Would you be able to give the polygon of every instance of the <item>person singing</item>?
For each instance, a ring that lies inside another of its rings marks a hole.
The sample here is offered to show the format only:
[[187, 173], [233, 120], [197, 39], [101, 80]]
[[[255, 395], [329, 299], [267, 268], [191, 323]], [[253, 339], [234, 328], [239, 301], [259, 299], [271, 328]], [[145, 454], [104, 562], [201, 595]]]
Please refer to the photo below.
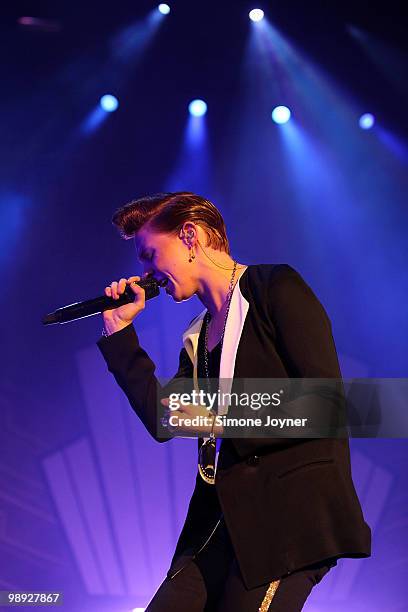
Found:
[[[359, 558], [371, 556], [371, 530], [365, 521], [352, 478], [348, 438], [240, 437], [219, 439], [220, 429], [214, 426], [216, 411], [211, 411], [212, 425], [199, 430], [198, 465], [195, 487], [167, 575], [149, 603], [146, 612], [216, 612], [296, 612], [302, 609], [311, 591], [336, 564], [340, 557]], [[143, 276], [150, 275], [167, 287], [166, 291], [177, 304], [196, 295], [205, 309], [192, 320], [183, 334], [177, 373], [164, 389], [155, 378], [155, 365], [140, 344], [133, 322], [145, 307], [144, 289], [137, 284], [140, 276], [119, 279], [105, 288], [105, 294], [117, 300], [129, 284], [135, 295], [134, 302], [103, 313], [104, 331], [97, 343], [109, 370], [128, 398], [130, 404], [154, 440], [164, 442], [172, 437], [162, 437], [157, 419], [158, 389], [163, 391], [161, 426], [166, 427], [169, 412], [166, 392], [180, 379], [216, 381], [249, 378], [277, 379], [302, 378], [342, 379], [329, 317], [311, 288], [294, 268], [286, 263], [246, 264], [237, 262], [231, 254], [225, 224], [219, 211], [211, 201], [189, 191], [144, 196], [121, 207], [111, 219], [124, 239], [134, 238], [139, 260], [143, 265]], [[195, 416], [210, 415], [206, 406], [187, 404], [172, 412], [178, 416], [177, 435], [193, 435], [198, 431], [187, 422]], [[215, 439], [220, 448], [215, 458]]]

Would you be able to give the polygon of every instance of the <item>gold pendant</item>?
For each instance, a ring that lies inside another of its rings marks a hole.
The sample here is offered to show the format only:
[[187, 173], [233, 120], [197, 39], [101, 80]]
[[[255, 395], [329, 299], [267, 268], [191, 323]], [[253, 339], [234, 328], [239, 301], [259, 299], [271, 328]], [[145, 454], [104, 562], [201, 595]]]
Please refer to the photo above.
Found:
[[199, 450], [198, 465], [198, 469], [199, 473], [203, 480], [209, 484], [215, 484], [215, 471], [216, 449], [216, 441], [214, 436], [210, 436], [210, 439], [206, 441], [201, 445]]

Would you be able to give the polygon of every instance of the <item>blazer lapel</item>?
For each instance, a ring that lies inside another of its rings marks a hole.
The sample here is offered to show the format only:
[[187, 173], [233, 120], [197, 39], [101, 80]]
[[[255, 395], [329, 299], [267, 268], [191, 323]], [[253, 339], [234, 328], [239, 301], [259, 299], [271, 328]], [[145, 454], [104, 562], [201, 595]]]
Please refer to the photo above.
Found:
[[[245, 321], [249, 308], [249, 303], [243, 295], [240, 288], [239, 279], [234, 288], [231, 300], [230, 307], [227, 319], [220, 363], [219, 380], [219, 388], [221, 394], [230, 394], [234, 375], [236, 358], [238, 348]], [[228, 403], [221, 401], [218, 408], [218, 413], [223, 415], [228, 413]]]
[[[249, 303], [242, 293], [240, 286], [241, 275], [234, 287], [227, 319], [226, 323], [224, 339], [221, 355], [219, 376], [221, 393], [230, 393], [234, 375], [236, 356], [244, 324], [249, 308]], [[192, 322], [183, 334], [183, 344], [193, 364], [193, 373], [194, 387], [198, 391], [197, 359], [198, 339], [207, 309], [204, 309]], [[228, 404], [220, 402], [218, 409], [218, 413], [222, 415], [228, 413]]]

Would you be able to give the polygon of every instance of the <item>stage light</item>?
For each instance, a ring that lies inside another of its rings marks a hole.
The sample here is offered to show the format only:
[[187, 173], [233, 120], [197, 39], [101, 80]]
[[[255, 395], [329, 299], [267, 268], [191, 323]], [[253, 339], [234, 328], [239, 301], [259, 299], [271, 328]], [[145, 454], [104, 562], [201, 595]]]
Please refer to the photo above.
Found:
[[108, 94], [102, 96], [100, 100], [100, 104], [102, 108], [105, 112], [113, 112], [118, 108], [119, 104], [118, 100], [115, 96]]
[[375, 120], [374, 116], [370, 113], [365, 113], [360, 117], [359, 121], [359, 125], [361, 128], [366, 130], [372, 128], [375, 122]]
[[17, 23], [21, 26], [28, 29], [36, 30], [46, 32], [57, 32], [61, 30], [61, 24], [59, 21], [27, 16], [23, 16], [17, 19]]
[[207, 106], [206, 102], [200, 99], [196, 99], [191, 102], [190, 103], [188, 108], [191, 115], [196, 117], [200, 117], [205, 115], [207, 111]]
[[249, 13], [249, 17], [253, 22], [257, 22], [261, 21], [264, 17], [264, 11], [260, 9], [252, 9]]
[[291, 116], [291, 112], [288, 107], [284, 106], [278, 106], [273, 109], [273, 110], [271, 115], [274, 122], [278, 124], [284, 124], [288, 122]]
[[161, 14], [166, 15], [170, 13], [170, 7], [168, 4], [162, 3], [160, 5], [159, 3], [158, 9]]

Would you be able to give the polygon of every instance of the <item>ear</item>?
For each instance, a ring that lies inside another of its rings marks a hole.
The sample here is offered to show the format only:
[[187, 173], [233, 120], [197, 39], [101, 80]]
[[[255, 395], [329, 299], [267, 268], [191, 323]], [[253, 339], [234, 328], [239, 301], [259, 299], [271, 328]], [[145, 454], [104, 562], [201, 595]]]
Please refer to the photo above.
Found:
[[197, 231], [193, 223], [188, 221], [183, 224], [183, 225], [180, 230], [179, 234], [179, 238], [185, 240], [187, 244], [193, 243], [195, 238], [197, 238]]

